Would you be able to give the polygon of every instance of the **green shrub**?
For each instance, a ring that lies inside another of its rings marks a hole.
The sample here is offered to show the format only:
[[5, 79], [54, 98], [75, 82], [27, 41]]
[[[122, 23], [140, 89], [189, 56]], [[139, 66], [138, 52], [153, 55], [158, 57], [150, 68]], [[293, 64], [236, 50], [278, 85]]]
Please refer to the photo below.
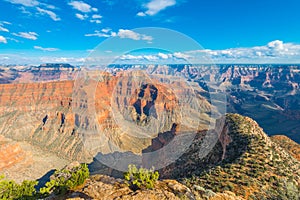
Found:
[[36, 193], [35, 186], [39, 183], [36, 181], [28, 181], [26, 180], [19, 184], [12, 180], [6, 180], [5, 181], [4, 176], [0, 176], [0, 199], [6, 200], [21, 199], [35, 199], [34, 196]]
[[133, 189], [133, 190], [142, 189], [151, 189], [153, 188], [155, 183], [158, 179], [159, 177], [159, 173], [153, 169], [147, 170], [149, 169], [142, 168], [142, 167], [138, 169], [135, 165], [129, 165], [128, 168], [128, 172], [125, 172], [124, 174], [124, 178], [126, 181], [127, 185]]
[[43, 196], [48, 195], [52, 193], [53, 192], [56, 194], [64, 194], [69, 190], [76, 188], [78, 186], [82, 185], [89, 176], [89, 170], [86, 164], [81, 164], [80, 166], [76, 167], [73, 168], [69, 170], [67, 169], [59, 170], [55, 171], [55, 172], [50, 181], [45, 184], [45, 187], [41, 188], [40, 189], [40, 194], [45, 195]]
[[89, 176], [89, 170], [86, 164], [80, 164], [80, 165], [71, 169], [56, 170], [53, 176], [50, 181], [46, 183], [44, 187], [40, 189], [38, 194], [35, 188], [39, 181], [30, 181], [26, 180], [19, 184], [12, 180], [8, 180], [4, 179], [4, 176], [0, 176], [0, 199], [7, 200], [12, 200], [19, 199], [17, 200], [28, 199], [35, 199], [45, 197], [54, 192], [56, 194], [63, 194], [70, 190], [75, 188], [78, 186], [82, 185]]

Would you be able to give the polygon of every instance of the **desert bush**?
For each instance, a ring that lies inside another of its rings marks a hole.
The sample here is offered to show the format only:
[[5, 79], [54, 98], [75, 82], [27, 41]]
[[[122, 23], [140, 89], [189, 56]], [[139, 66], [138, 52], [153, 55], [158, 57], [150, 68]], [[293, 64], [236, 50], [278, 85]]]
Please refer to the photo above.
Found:
[[128, 167], [128, 171], [124, 173], [124, 179], [125, 179], [128, 186], [135, 190], [140, 189], [151, 189], [153, 188], [155, 183], [158, 179], [159, 177], [159, 173], [153, 169], [147, 170], [149, 169], [142, 168], [142, 167], [138, 169], [135, 165], [129, 165]]
[[28, 181], [26, 180], [19, 184], [12, 180], [6, 180], [4, 176], [0, 176], [0, 199], [6, 200], [21, 199], [35, 199], [34, 196], [36, 193], [35, 186], [39, 183], [36, 181]]
[[78, 186], [82, 185], [89, 176], [89, 170], [86, 164], [80, 164], [80, 165], [71, 169], [68, 169], [56, 170], [50, 181], [45, 184], [45, 187], [41, 188], [40, 189], [40, 194], [45, 196], [50, 194], [53, 192], [56, 194], [63, 194], [67, 192], [69, 190], [73, 189]]
[[45, 197], [54, 192], [56, 194], [63, 194], [72, 189], [80, 185], [82, 185], [89, 176], [89, 172], [88, 168], [86, 164], [80, 164], [80, 165], [71, 169], [56, 170], [51, 180], [46, 183], [44, 187], [40, 188], [39, 192], [36, 191], [35, 187], [38, 183], [38, 181], [30, 181], [26, 180], [19, 184], [12, 180], [5, 180], [4, 176], [0, 176], [0, 199], [7, 200], [12, 200], [19, 199], [17, 200], [28, 199], [36, 199]]

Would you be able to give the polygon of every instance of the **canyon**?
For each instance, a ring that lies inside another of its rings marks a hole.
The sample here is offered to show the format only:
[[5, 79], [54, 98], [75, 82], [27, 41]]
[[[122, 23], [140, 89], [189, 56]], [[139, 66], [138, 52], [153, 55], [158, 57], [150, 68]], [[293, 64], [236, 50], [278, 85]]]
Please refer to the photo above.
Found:
[[[77, 70], [72, 74], [73, 80], [64, 80], [64, 73], [68, 74], [74, 69], [67, 65], [62, 69], [57, 70], [56, 66], [52, 67], [41, 67], [40, 73], [31, 70], [27, 71], [22, 70], [13, 83], [6, 83], [0, 84], [0, 130], [2, 137], [19, 143], [23, 142], [56, 156], [55, 160], [60, 160], [57, 167], [61, 167], [61, 163], [73, 160], [84, 162], [92, 162], [97, 153], [108, 154], [116, 152], [132, 152], [136, 154], [141, 154], [142, 150], [151, 145], [151, 139], [161, 133], [168, 131], [178, 124], [177, 131], [186, 130], [206, 129], [211, 122], [209, 115], [212, 109], [210, 103], [204, 98], [198, 98], [190, 87], [179, 81], [173, 81], [172, 86], [176, 90], [172, 90], [164, 83], [155, 83], [151, 80], [147, 80], [142, 73], [134, 74], [128, 74], [121, 72], [115, 75], [90, 71], [84, 79], [78, 78], [74, 80]], [[19, 155], [20, 159], [13, 164], [25, 167], [22, 161], [28, 157], [20, 150]], [[53, 169], [51, 165], [40, 164], [46, 168], [40, 172], [45, 173]], [[15, 178], [16, 171], [11, 171], [8, 177]], [[38, 173], [26, 178], [40, 178]], [[13, 151], [19, 152], [18, 145]], [[35, 165], [34, 160], [29, 165]], [[135, 77], [142, 77], [140, 80]], [[26, 152], [32, 155], [33, 152]]]
[[[40, 66], [0, 66], [0, 131], [2, 144], [1, 148], [9, 158], [3, 158], [2, 168], [6, 168], [8, 177], [23, 180], [16, 173], [22, 166], [28, 169], [37, 165], [37, 157], [41, 157], [39, 161], [43, 167], [39, 168], [40, 173], [28, 174], [23, 178], [32, 179], [39, 178], [49, 170], [62, 167], [65, 163], [75, 160], [82, 162], [102, 161], [111, 164], [107, 155], [111, 155], [114, 159], [119, 156], [116, 152], [122, 153], [131, 152], [138, 165], [151, 158], [140, 155], [157, 151], [167, 145], [177, 136], [184, 136], [186, 132], [198, 133], [197, 137], [206, 134], [206, 130], [215, 127], [217, 119], [227, 112], [239, 113], [251, 117], [256, 120], [269, 135], [284, 134], [299, 143], [299, 130], [300, 102], [299, 94], [300, 66], [288, 65], [229, 65], [207, 66], [176, 65], [172, 66], [158, 65], [139, 66], [129, 65], [125, 67], [111, 66], [101, 71], [92, 68], [85, 71], [80, 68], [65, 64], [45, 64]], [[221, 143], [215, 143], [222, 148], [226, 148], [226, 136], [222, 136]], [[52, 162], [43, 154], [54, 159], [54, 165], [48, 165]], [[225, 155], [214, 159], [216, 163], [221, 160]], [[164, 160], [165, 156], [156, 158]], [[127, 166], [116, 166], [123, 169]], [[11, 164], [5, 160], [11, 160]]]

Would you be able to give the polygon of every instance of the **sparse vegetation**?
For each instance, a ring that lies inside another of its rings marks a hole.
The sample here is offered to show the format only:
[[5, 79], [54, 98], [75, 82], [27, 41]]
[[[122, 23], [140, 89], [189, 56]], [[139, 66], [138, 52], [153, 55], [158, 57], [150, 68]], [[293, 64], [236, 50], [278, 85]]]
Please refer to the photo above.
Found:
[[80, 166], [69, 169], [58, 170], [54, 173], [53, 177], [50, 181], [46, 183], [44, 187], [40, 189], [40, 194], [44, 195], [48, 195], [52, 193], [53, 192], [56, 194], [64, 194], [69, 190], [73, 189], [78, 186], [82, 185], [89, 176], [89, 170], [86, 164], [81, 164]]
[[271, 142], [255, 122], [243, 116], [235, 114], [229, 114], [226, 119], [229, 129], [229, 134], [233, 142], [226, 147], [226, 158], [216, 166], [213, 166], [209, 169], [205, 170], [197, 176], [188, 181], [183, 180], [189, 187], [196, 184], [203, 186], [216, 192], [223, 192], [227, 190], [232, 192], [247, 199], [299, 199], [300, 188], [296, 181], [299, 180], [299, 163], [289, 155], [284, 152], [275, 144]]
[[18, 199], [22, 200], [23, 199], [35, 199], [34, 197], [36, 194], [35, 186], [39, 183], [36, 181], [28, 181], [26, 180], [19, 184], [12, 180], [6, 180], [4, 176], [2, 176], [4, 175], [0, 176], [0, 199], [7, 200], [11, 200]]
[[70, 169], [56, 170], [54, 174], [52, 179], [46, 183], [44, 187], [40, 188], [40, 190], [36, 191], [35, 187], [38, 183], [38, 181], [30, 181], [26, 180], [19, 184], [12, 180], [5, 180], [4, 176], [0, 176], [0, 199], [7, 200], [12, 200], [19, 199], [17, 200], [28, 199], [36, 199], [46, 197], [53, 193], [57, 195], [65, 194], [69, 190], [75, 189], [78, 186], [82, 185], [89, 176], [89, 170], [86, 164], [80, 164], [82, 165]]
[[133, 190], [142, 189], [151, 189], [153, 188], [155, 183], [158, 179], [159, 177], [159, 173], [153, 169], [147, 170], [149, 169], [142, 168], [142, 167], [138, 169], [135, 165], [129, 165], [128, 168], [128, 172], [125, 172], [124, 174], [124, 178], [126, 181], [127, 185], [133, 189]]
[[300, 145], [295, 142], [286, 136], [282, 135], [271, 136], [272, 141], [276, 143], [285, 150], [289, 153], [296, 159], [299, 161], [300, 161]]

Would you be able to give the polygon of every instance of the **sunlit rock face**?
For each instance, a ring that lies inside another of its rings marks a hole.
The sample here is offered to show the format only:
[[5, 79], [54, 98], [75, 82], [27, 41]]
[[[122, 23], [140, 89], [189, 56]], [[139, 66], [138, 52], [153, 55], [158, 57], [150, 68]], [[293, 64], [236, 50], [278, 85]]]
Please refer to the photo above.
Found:
[[[116, 74], [94, 72], [90, 71], [90, 80], [81, 83], [80, 79], [59, 81], [41, 81], [25, 83], [0, 84], [0, 130], [2, 135], [17, 141], [26, 141], [47, 151], [53, 152], [66, 159], [74, 159], [82, 161], [90, 161], [99, 152], [104, 154], [130, 151], [137, 154], [141, 154], [142, 150], [151, 145], [151, 140], [160, 133], [172, 130], [175, 124], [178, 128], [194, 131], [206, 129], [210, 122], [209, 115], [211, 111], [211, 105], [207, 100], [199, 95], [200, 87], [191, 86], [180, 80], [160, 81], [163, 77], [147, 77], [141, 72], [135, 72], [131, 74], [120, 72]], [[39, 76], [42, 80], [46, 80], [44, 70]]]

